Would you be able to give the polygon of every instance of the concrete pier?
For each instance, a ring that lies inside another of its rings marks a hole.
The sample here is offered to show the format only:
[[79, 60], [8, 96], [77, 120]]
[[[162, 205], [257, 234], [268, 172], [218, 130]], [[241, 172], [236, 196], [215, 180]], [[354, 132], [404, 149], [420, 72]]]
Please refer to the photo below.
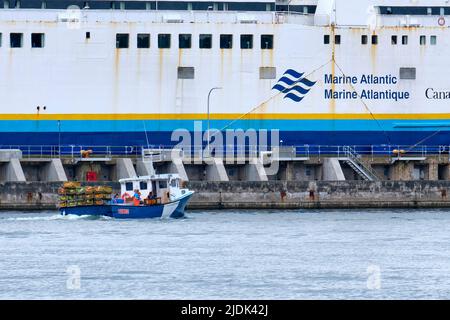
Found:
[[[450, 203], [447, 199], [450, 189], [450, 154], [419, 155], [365, 155], [361, 156], [345, 150], [337, 155], [316, 154], [298, 155], [293, 148], [282, 147], [277, 153], [265, 152], [260, 155], [233, 159], [221, 158], [187, 158], [181, 150], [146, 149], [140, 154], [114, 156], [106, 154], [83, 158], [78, 154], [62, 157], [43, 156], [39, 157], [24, 156], [20, 150], [0, 150], [0, 209], [31, 209], [56, 208], [57, 198], [56, 191], [63, 181], [79, 181], [83, 183], [107, 184], [115, 186], [115, 192], [119, 192], [117, 179], [156, 174], [177, 173], [196, 192], [190, 204], [190, 208], [343, 208], [390, 207], [450, 207]], [[272, 170], [275, 163], [277, 170]]]
[[[188, 205], [188, 209], [322, 209], [405, 208], [450, 208], [450, 181], [386, 181], [380, 182], [358, 181], [343, 181], [327, 182], [323, 181], [311, 182], [278, 181], [246, 182], [234, 181], [222, 182], [198, 181], [194, 182], [190, 181], [186, 186], [196, 192]], [[56, 210], [58, 201], [57, 189], [62, 184], [54, 182], [9, 182], [0, 184], [0, 210]], [[119, 192], [120, 187], [118, 183], [107, 183], [113, 187], [113, 192]]]

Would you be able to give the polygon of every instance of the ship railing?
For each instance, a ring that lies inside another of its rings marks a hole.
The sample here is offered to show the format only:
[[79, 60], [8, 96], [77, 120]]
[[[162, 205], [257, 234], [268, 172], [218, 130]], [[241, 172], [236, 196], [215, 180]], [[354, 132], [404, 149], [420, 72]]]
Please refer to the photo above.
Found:
[[[292, 158], [302, 158], [343, 157], [350, 148], [356, 155], [372, 159], [390, 157], [394, 159], [411, 158], [425, 158], [429, 156], [438, 157], [440, 160], [445, 159], [450, 161], [450, 145], [418, 145], [414, 146], [406, 145], [290, 145], [281, 144], [276, 146], [246, 145], [226, 145], [219, 148], [210, 146], [210, 156], [227, 158], [255, 158], [260, 157], [261, 152], [268, 152], [287, 155]], [[22, 150], [22, 158], [80, 158], [87, 151], [90, 157], [102, 158], [123, 157], [140, 158], [144, 149], [156, 149], [167, 152], [175, 147], [171, 145], [148, 145], [144, 146], [140, 145], [118, 146], [90, 145], [0, 145], [0, 149], [15, 150]], [[196, 146], [190, 146], [183, 149], [183, 158], [204, 158], [208, 150], [205, 145], [200, 145]]]

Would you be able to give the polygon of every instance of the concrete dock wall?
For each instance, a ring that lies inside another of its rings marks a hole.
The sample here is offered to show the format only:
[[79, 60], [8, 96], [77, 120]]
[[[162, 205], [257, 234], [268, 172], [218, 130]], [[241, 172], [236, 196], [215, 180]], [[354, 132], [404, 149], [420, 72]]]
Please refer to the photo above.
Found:
[[[449, 194], [450, 190], [450, 181], [386, 181], [378, 182], [356, 181], [338, 181], [334, 182], [316, 181], [311, 182], [293, 181], [269, 181], [251, 182], [231, 181], [225, 182], [191, 181], [187, 183], [187, 187], [196, 191], [189, 205], [189, 209], [287, 209], [310, 208], [430, 208], [442, 207], [450, 208]], [[0, 184], [0, 210], [31, 210], [56, 209], [58, 201], [57, 189], [62, 183], [50, 182], [8, 182]], [[114, 192], [118, 192], [119, 188], [118, 183], [104, 183], [113, 186]]]

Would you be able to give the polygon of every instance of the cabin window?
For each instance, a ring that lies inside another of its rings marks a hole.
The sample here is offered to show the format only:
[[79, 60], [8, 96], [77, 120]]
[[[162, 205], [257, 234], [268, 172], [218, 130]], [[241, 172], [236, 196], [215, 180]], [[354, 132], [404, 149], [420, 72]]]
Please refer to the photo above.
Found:
[[179, 34], [179, 48], [182, 49], [190, 49], [191, 47], [191, 41], [192, 35], [190, 34]]
[[126, 184], [125, 182], [125, 187], [126, 191], [133, 191], [133, 183], [131, 182], [127, 182]]
[[407, 45], [408, 43], [408, 36], [407, 35], [403, 35], [402, 38], [402, 45]]
[[260, 67], [260, 79], [276, 79], [276, 68], [274, 67]]
[[378, 43], [378, 36], [376, 35], [372, 35], [371, 41], [372, 45], [377, 45]]
[[199, 37], [199, 48], [202, 49], [211, 49], [212, 47], [212, 35], [210, 34], [200, 34]]
[[391, 44], [393, 45], [397, 45], [398, 40], [397, 42], [397, 36], [396, 35], [392, 35], [391, 38]]
[[128, 48], [129, 46], [129, 34], [116, 34], [116, 48], [121, 49]]
[[362, 35], [361, 38], [361, 44], [363, 45], [367, 45], [368, 43], [368, 36], [366, 35]]
[[330, 35], [324, 35], [324, 44], [329, 44], [330, 42]]
[[400, 79], [407, 80], [415, 80], [416, 78], [416, 68], [412, 68], [402, 67], [404, 68], [400, 68]]
[[174, 188], [177, 187], [177, 181], [178, 180], [175, 179], [171, 180], [170, 184], [172, 188], [173, 186]]
[[148, 188], [147, 183], [148, 182], [141, 181], [140, 184], [140, 190], [147, 190], [147, 186]]
[[253, 47], [253, 35], [249, 34], [242, 34], [240, 37], [240, 45], [241, 49], [252, 49]]
[[167, 182], [165, 181], [159, 181], [159, 189], [163, 189], [167, 188]]
[[178, 67], [178, 79], [194, 79], [195, 75], [195, 71], [194, 67]]
[[232, 42], [233, 36], [230, 34], [221, 34], [220, 37], [220, 48], [223, 49], [231, 49], [232, 47]]
[[272, 35], [265, 34], [261, 35], [261, 49], [273, 49], [273, 35]]
[[13, 48], [18, 48], [22, 47], [23, 39], [23, 33], [11, 33], [10, 36], [10, 47]]
[[137, 48], [142, 48], [142, 49], [146, 48], [150, 48], [150, 34], [137, 34]]
[[426, 46], [426, 37], [427, 36], [424, 35], [420, 36], [420, 45], [424, 46], [425, 44]]
[[341, 43], [341, 36], [339, 35], [335, 35], [335, 44], [340, 45]]
[[430, 44], [432, 45], [436, 45], [437, 43], [437, 36], [431, 36], [430, 39]]
[[43, 48], [45, 44], [44, 43], [45, 37], [44, 33], [32, 33], [31, 38], [31, 44], [32, 48]]
[[166, 49], [170, 48], [171, 42], [171, 35], [169, 34], [158, 34], [158, 48], [165, 49]]
[[85, 38], [88, 39], [90, 39], [91, 35], [90, 32], [86, 32], [85, 34]]

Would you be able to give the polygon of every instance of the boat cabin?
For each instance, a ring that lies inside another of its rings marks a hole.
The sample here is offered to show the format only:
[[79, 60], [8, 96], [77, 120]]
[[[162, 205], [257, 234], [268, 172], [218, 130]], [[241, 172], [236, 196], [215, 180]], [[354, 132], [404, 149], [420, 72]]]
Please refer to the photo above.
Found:
[[161, 174], [159, 175], [145, 176], [123, 179], [119, 180], [121, 187], [121, 198], [125, 200], [128, 199], [133, 198], [136, 190], [140, 192], [140, 199], [147, 203], [146, 199], [155, 202], [163, 204], [172, 201], [178, 197], [183, 192], [180, 188], [180, 177], [176, 174]]

